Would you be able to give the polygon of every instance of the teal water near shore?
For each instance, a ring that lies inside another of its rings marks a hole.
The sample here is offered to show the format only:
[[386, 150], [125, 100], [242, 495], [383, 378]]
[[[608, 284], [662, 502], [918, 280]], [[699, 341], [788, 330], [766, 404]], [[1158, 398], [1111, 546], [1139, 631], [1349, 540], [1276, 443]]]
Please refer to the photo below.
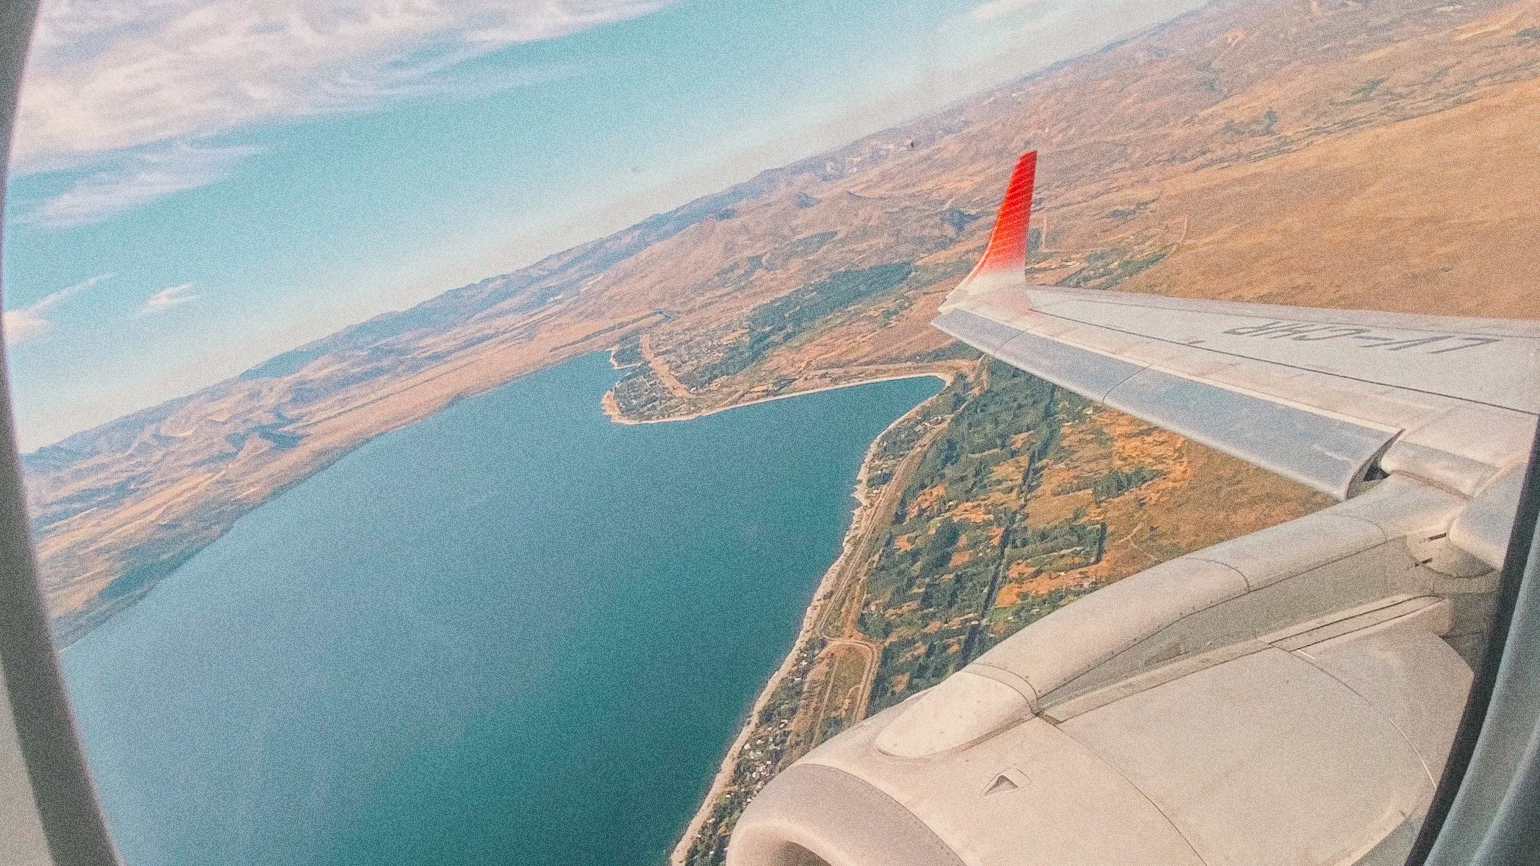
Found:
[[77, 715], [114, 834], [128, 866], [347, 864], [547, 864], [653, 866], [662, 862], [701, 798], [755, 695], [791, 645], [818, 579], [835, 558], [850, 520], [852, 487], [865, 449], [882, 429], [940, 386], [933, 378], [894, 381], [818, 393], [671, 424], [617, 425], [602, 416], [598, 400], [617, 375], [601, 356], [588, 356], [467, 399], [416, 425], [379, 437], [247, 517], [134, 606], [84, 638], [62, 655]]

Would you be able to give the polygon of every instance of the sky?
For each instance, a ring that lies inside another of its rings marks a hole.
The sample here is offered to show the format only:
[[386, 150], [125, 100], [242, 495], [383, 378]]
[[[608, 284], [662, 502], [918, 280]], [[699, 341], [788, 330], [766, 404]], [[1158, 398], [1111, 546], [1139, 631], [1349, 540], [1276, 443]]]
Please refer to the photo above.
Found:
[[1194, 8], [1192, 0], [434, 0], [45, 0], [28, 59], [5, 207], [4, 326], [23, 451], [227, 378], [272, 356], [361, 320], [518, 267], [778, 166], [878, 131]]

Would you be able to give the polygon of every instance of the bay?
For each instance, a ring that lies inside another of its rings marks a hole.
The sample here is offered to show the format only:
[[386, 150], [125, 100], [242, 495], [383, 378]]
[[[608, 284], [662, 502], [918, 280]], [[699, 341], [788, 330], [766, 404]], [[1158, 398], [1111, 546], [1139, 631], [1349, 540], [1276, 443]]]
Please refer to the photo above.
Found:
[[901, 380], [817, 393], [669, 424], [615, 425], [599, 411], [599, 398], [617, 375], [602, 356], [587, 356], [467, 399], [416, 425], [379, 437], [245, 518], [139, 602], [65, 651], [63, 661], [78, 721], [116, 842], [128, 866], [371, 864], [660, 864], [692, 813], [753, 698], [788, 649], [819, 577], [835, 558], [850, 519], [850, 494], [865, 448], [886, 425], [939, 388], [933, 379]]

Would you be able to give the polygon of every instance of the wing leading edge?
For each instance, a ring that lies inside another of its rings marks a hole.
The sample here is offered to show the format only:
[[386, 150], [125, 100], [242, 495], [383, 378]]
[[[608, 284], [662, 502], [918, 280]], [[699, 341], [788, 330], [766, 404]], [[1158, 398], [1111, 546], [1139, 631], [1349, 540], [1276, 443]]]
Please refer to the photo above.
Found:
[[1463, 525], [1464, 547], [1489, 562], [1500, 558], [1511, 516], [1505, 482], [1526, 457], [1540, 407], [1540, 322], [1426, 316], [1200, 300], [1030, 285], [1025, 278], [1026, 234], [1036, 159], [1031, 152], [1020, 160], [983, 261], [945, 301], [934, 324], [946, 333], [1025, 371], [1337, 497], [1349, 498], [1380, 473], [1402, 472], [1470, 497], [1500, 498]]

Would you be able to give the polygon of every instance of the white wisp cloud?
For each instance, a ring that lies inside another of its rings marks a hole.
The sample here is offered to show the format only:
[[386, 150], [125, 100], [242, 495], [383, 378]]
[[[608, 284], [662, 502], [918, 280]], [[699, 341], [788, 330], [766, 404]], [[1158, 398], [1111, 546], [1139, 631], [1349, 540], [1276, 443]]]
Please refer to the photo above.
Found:
[[1040, 7], [1046, 5], [1045, 0], [993, 0], [973, 8], [969, 13], [975, 20], [986, 21], [992, 20], [1016, 13], [1034, 7]]
[[[487, 71], [471, 74], [456, 69], [466, 61], [513, 44], [552, 38], [654, 12], [678, 0], [539, 0], [515, 3], [498, 0], [45, 0], [27, 65], [12, 166], [23, 173], [96, 165], [106, 156], [167, 152], [173, 143], [195, 142], [257, 125], [338, 112], [373, 110], [404, 98], [463, 92], [473, 94], [551, 77], [551, 70], [510, 70], [499, 74], [508, 80], [490, 83]], [[131, 203], [134, 188], [145, 202], [158, 185], [162, 195], [218, 176], [207, 159], [175, 181], [140, 176], [139, 180], [85, 181], [87, 188], [57, 204], [53, 223], [68, 225], [78, 204], [113, 186], [118, 201]], [[102, 210], [88, 203], [83, 214]]]
[[66, 228], [98, 222], [166, 195], [212, 183], [225, 178], [233, 162], [261, 151], [254, 147], [197, 147], [178, 142], [125, 155], [109, 166], [77, 181], [62, 193], [45, 200], [21, 219], [57, 228]]
[[3, 325], [6, 341], [13, 346], [33, 340], [41, 336], [52, 327], [47, 315], [53, 308], [100, 283], [112, 278], [113, 274], [101, 274], [52, 293], [27, 306], [16, 309], [6, 309], [3, 313]]
[[156, 313], [196, 301], [201, 297], [193, 291], [193, 283], [189, 282], [166, 288], [155, 293], [145, 300], [140, 309], [141, 314]]

